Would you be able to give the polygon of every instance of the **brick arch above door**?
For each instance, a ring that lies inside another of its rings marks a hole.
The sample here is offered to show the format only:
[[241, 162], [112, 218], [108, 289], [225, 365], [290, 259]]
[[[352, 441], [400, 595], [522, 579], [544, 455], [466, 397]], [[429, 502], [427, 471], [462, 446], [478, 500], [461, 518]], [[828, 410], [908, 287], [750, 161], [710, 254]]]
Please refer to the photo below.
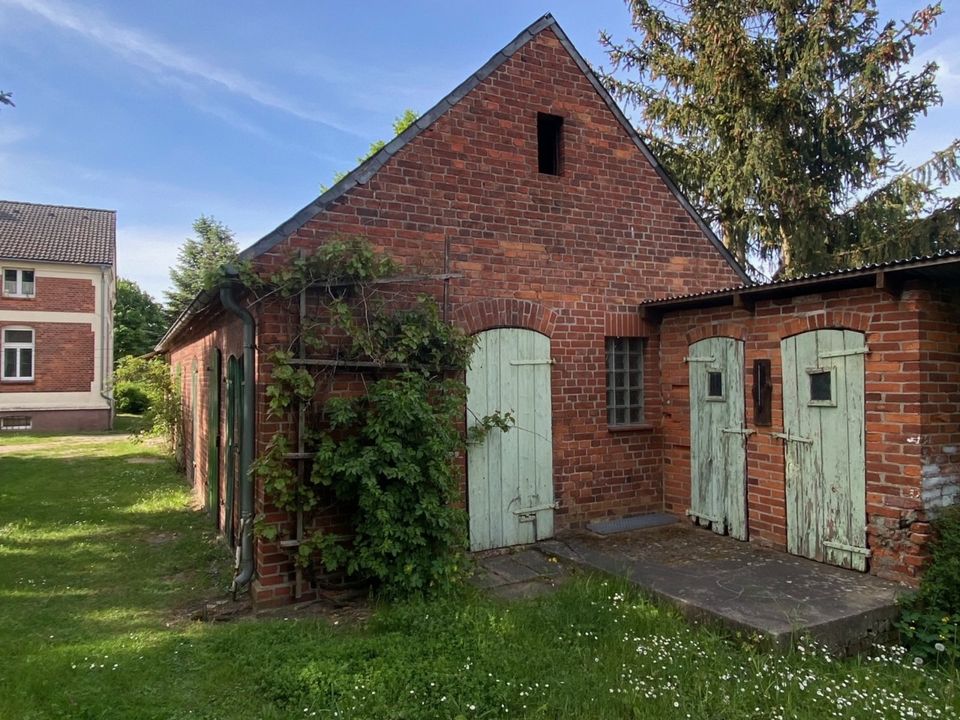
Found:
[[824, 310], [791, 318], [784, 323], [781, 332], [781, 337], [786, 338], [809, 331], [824, 329], [845, 329], [868, 333], [870, 324], [870, 316], [864, 313], [846, 310]]
[[699, 325], [686, 332], [686, 339], [688, 344], [692, 344], [705, 339], [716, 337], [728, 337], [738, 340], [745, 341], [747, 336], [747, 327], [745, 322], [737, 320], [725, 320], [721, 321], [715, 321]]
[[459, 306], [454, 312], [454, 321], [470, 335], [486, 330], [497, 328], [514, 327], [534, 330], [548, 337], [553, 335], [557, 316], [553, 310], [533, 301], [510, 298], [490, 298]]

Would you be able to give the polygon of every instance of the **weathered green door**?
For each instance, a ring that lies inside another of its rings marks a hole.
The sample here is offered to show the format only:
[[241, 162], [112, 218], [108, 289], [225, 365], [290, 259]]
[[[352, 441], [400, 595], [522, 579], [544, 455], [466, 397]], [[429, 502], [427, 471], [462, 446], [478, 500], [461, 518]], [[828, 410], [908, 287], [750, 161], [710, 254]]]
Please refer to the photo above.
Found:
[[219, 348], [212, 348], [210, 353], [207, 388], [208, 407], [207, 440], [208, 459], [207, 466], [207, 489], [206, 504], [207, 510], [213, 517], [215, 526], [219, 527], [220, 482], [219, 474], [220, 466], [220, 410], [221, 354]]
[[479, 443], [468, 448], [468, 504], [471, 549], [475, 551], [533, 542], [554, 536], [554, 503], [552, 465], [551, 361], [549, 338], [531, 330], [506, 328], [481, 332], [467, 375], [468, 395], [467, 425], [475, 425], [478, 419], [498, 411], [512, 413], [516, 425], [504, 433], [494, 429]]
[[867, 351], [863, 334], [856, 331], [825, 329], [802, 333], [782, 340], [784, 428], [786, 475], [787, 545], [792, 553], [844, 567], [865, 571], [868, 552], [866, 545], [864, 403], [864, 355]]
[[688, 354], [691, 431], [691, 503], [689, 513], [701, 526], [709, 526], [718, 534], [726, 533], [740, 540], [747, 540], [746, 501], [746, 444], [748, 433], [745, 427], [744, 370], [744, 350], [742, 341], [726, 337], [713, 337], [691, 344]]

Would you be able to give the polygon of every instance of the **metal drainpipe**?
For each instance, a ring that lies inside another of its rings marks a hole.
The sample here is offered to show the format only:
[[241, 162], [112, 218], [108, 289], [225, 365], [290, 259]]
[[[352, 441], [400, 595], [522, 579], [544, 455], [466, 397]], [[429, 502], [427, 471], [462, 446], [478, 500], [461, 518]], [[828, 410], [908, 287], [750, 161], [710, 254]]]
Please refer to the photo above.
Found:
[[240, 283], [238, 270], [228, 265], [226, 272], [228, 283], [220, 288], [220, 299], [226, 309], [240, 318], [243, 324], [243, 358], [242, 427], [239, 466], [240, 478], [241, 512], [239, 529], [240, 533], [240, 550], [236, 573], [230, 590], [235, 594], [251, 582], [255, 571], [253, 552], [253, 530], [254, 488], [250, 471], [253, 459], [253, 451], [255, 434], [254, 421], [255, 395], [255, 358], [254, 319], [248, 310], [239, 304], [232, 293]]
[[100, 307], [101, 311], [100, 326], [102, 351], [101, 364], [101, 375], [99, 395], [108, 402], [110, 414], [110, 427], [113, 427], [115, 408], [111, 387], [113, 382], [108, 380], [108, 376], [112, 376], [113, 352], [112, 334], [109, 330], [111, 326], [113, 307], [106, 307], [109, 296], [107, 289], [107, 266], [100, 266], [100, 290], [101, 300]]

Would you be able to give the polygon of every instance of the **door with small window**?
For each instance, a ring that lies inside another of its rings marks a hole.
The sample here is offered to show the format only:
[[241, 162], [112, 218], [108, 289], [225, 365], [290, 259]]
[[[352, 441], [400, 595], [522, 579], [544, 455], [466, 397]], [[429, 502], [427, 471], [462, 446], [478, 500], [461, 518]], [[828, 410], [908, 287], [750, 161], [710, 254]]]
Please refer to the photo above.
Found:
[[802, 333], [782, 340], [784, 430], [776, 434], [785, 444], [787, 537], [788, 550], [792, 553], [820, 561], [864, 571], [869, 553], [866, 547], [864, 393], [864, 356], [868, 351], [863, 333], [847, 330], [825, 329]]
[[713, 337], [691, 344], [688, 355], [691, 435], [691, 496], [688, 514], [701, 526], [709, 527], [718, 534], [728, 534], [740, 540], [747, 540], [746, 491], [746, 444], [749, 433], [745, 426], [744, 369], [744, 342], [729, 337]]

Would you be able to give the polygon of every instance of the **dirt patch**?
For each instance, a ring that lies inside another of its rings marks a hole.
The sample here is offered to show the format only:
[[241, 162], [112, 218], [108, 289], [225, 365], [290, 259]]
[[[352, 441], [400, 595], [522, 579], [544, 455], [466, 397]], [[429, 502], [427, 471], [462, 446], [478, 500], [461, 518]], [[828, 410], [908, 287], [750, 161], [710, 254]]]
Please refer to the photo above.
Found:
[[161, 545], [173, 541], [178, 537], [178, 533], [172, 533], [160, 532], [158, 533], [154, 533], [148, 534], [145, 538], [146, 542], [151, 545]]
[[142, 464], [146, 465], [159, 464], [164, 462], [161, 458], [140, 456], [127, 459], [126, 462], [130, 464]]
[[373, 606], [365, 593], [354, 591], [323, 592], [319, 598], [308, 602], [257, 611], [253, 607], [248, 596], [239, 597], [236, 601], [229, 597], [218, 597], [182, 610], [175, 619], [175, 622], [193, 621], [198, 622], [253, 622], [267, 620], [325, 619], [331, 625], [357, 624], [366, 622], [373, 614]]

